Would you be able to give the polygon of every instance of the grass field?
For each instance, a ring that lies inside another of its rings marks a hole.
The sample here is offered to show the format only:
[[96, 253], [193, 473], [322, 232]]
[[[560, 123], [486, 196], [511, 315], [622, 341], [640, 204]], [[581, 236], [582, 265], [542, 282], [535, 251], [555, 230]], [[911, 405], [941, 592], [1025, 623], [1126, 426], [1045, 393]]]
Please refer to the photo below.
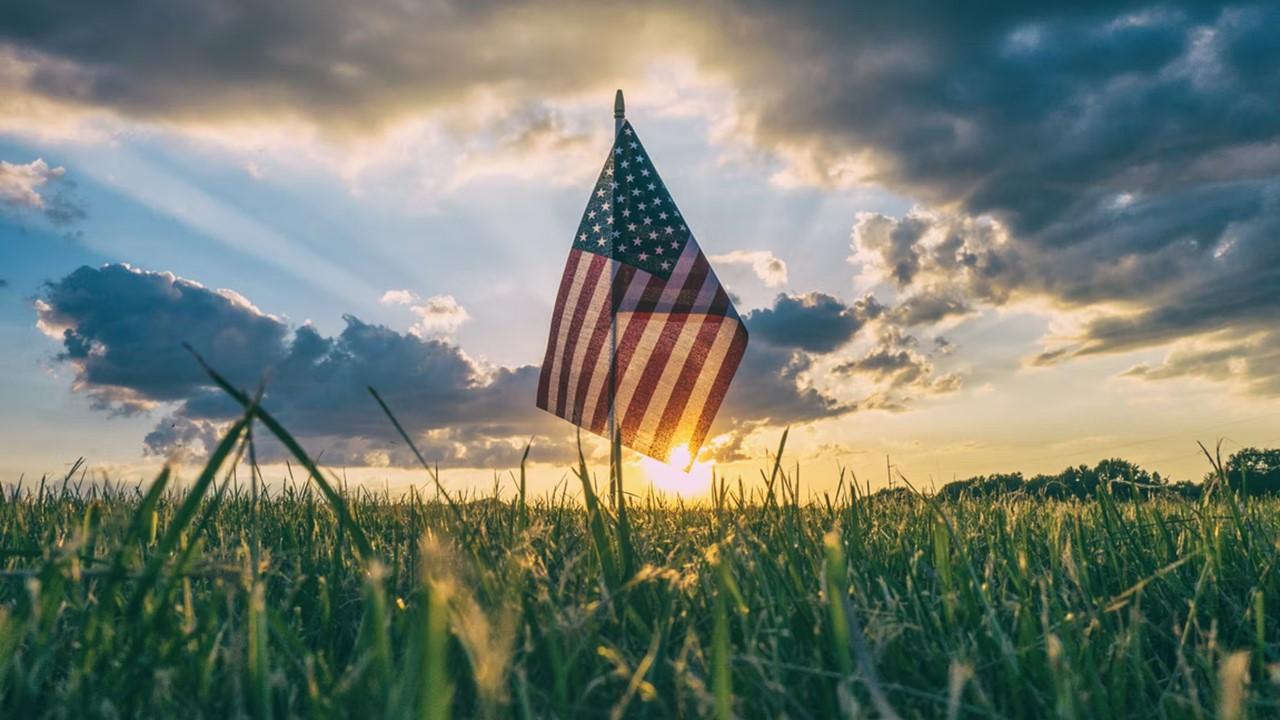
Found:
[[1198, 501], [1176, 496], [1121, 501], [1106, 491], [1095, 500], [1039, 501], [1024, 497], [936, 500], [907, 493], [860, 496], [851, 481], [811, 503], [777, 463], [767, 492], [720, 483], [709, 502], [694, 505], [648, 496], [620, 505], [585, 481], [568, 496], [463, 501], [438, 495], [429, 473], [425, 491], [401, 498], [336, 490], [332, 477], [298, 456], [309, 477], [262, 495], [245, 474], [250, 427], [292, 441], [250, 398], [240, 395], [247, 408], [199, 477], [179, 491], [163, 475], [149, 487], [74, 489], [74, 481], [8, 491], [0, 505], [0, 714], [4, 717], [672, 717], [1268, 717], [1280, 712], [1279, 502], [1216, 493]]

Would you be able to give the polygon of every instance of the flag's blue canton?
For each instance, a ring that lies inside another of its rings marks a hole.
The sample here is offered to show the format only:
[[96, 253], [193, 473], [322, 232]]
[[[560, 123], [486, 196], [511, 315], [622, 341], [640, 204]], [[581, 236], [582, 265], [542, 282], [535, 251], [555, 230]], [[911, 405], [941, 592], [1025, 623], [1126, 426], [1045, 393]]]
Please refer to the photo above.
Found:
[[665, 279], [669, 278], [684, 247], [691, 239], [691, 235], [658, 173], [629, 123], [624, 123], [616, 138], [611, 154], [598, 179], [574, 240], [574, 248], [614, 258]]

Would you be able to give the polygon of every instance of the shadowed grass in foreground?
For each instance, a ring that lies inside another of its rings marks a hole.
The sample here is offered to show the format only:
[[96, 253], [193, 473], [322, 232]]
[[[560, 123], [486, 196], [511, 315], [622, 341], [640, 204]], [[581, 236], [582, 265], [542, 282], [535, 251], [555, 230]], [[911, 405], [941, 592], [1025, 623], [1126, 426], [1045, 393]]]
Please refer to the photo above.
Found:
[[237, 395], [246, 410], [189, 489], [175, 490], [164, 472], [149, 489], [9, 491], [0, 501], [0, 714], [6, 717], [281, 717], [301, 715], [339, 717], [831, 717], [841, 715], [924, 717], [1262, 717], [1280, 710], [1280, 630], [1275, 611], [1279, 597], [1280, 500], [1239, 500], [1225, 490], [1198, 501], [1173, 496], [1121, 501], [1105, 490], [1095, 500], [1037, 501], [1023, 497], [935, 500], [903, 494], [861, 498], [850, 481], [817, 504], [801, 505], [797, 486], [775, 461], [769, 491], [751, 500], [720, 484], [709, 504], [693, 506], [652, 497], [622, 505], [583, 481], [578, 497], [467, 501], [417, 491], [403, 498], [343, 492], [292, 445], [311, 478], [260, 497], [229, 479], [252, 453], [252, 430], [264, 427], [290, 447], [287, 433], [248, 396]]

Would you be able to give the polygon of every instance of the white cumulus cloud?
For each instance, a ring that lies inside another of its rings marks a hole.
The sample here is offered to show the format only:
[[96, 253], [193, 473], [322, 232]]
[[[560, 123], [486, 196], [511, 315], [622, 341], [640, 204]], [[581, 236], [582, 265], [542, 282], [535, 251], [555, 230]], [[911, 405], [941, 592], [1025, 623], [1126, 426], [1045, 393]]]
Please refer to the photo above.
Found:
[[409, 331], [419, 336], [442, 335], [453, 334], [470, 316], [452, 295], [440, 295], [428, 298], [420, 304], [411, 305], [410, 310], [420, 318]]
[[410, 333], [420, 337], [445, 336], [453, 333], [471, 317], [452, 295], [437, 295], [423, 299], [411, 290], [388, 290], [380, 297], [380, 303], [386, 305], [408, 305], [409, 309], [419, 319], [410, 327]]
[[380, 297], [380, 303], [386, 305], [408, 305], [412, 303], [416, 297], [415, 294], [408, 290], [388, 290]]
[[51, 167], [41, 158], [26, 164], [16, 164], [0, 160], [0, 203], [12, 206], [41, 210], [45, 208], [45, 200], [39, 189], [52, 180], [61, 179], [65, 173], [65, 167]]
[[714, 263], [733, 265], [749, 265], [758, 278], [769, 288], [779, 287], [787, 282], [788, 276], [786, 263], [769, 251], [753, 251], [738, 250], [725, 254], [713, 256], [709, 259]]

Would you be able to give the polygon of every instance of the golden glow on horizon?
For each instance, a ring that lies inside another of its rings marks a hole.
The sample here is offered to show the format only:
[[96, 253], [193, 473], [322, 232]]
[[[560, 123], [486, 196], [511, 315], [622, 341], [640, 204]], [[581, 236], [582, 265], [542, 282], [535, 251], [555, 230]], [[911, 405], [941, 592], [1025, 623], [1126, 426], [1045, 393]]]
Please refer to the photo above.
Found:
[[644, 475], [656, 489], [686, 497], [706, 493], [711, 488], [712, 472], [712, 462], [692, 462], [691, 454], [687, 445], [681, 445], [672, 449], [665, 463], [648, 457], [641, 458], [639, 465]]

